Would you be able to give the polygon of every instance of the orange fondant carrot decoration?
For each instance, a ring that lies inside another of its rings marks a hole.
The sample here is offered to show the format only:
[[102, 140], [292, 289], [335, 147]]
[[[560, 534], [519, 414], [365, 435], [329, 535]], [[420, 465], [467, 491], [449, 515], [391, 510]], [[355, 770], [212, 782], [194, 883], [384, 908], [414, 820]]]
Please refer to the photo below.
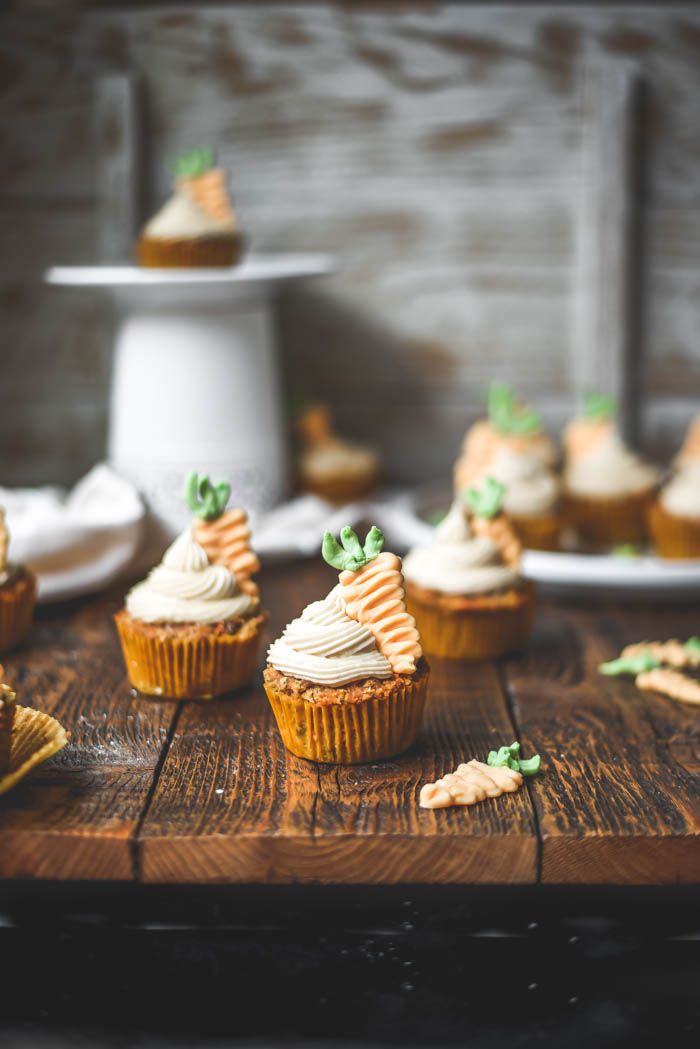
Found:
[[175, 159], [174, 166], [178, 186], [186, 190], [208, 216], [224, 224], [230, 223], [233, 217], [226, 184], [226, 174], [222, 169], [214, 167], [214, 155], [211, 149], [195, 149], [181, 154]]
[[385, 538], [376, 526], [370, 530], [363, 548], [353, 530], [346, 526], [341, 532], [342, 550], [330, 533], [325, 533], [322, 556], [335, 567], [344, 569], [340, 574], [341, 593], [347, 615], [369, 628], [374, 636], [379, 650], [389, 661], [395, 673], [413, 673], [422, 654], [419, 635], [413, 618], [406, 610], [400, 558], [388, 552], [380, 553]]
[[466, 500], [473, 513], [471, 524], [474, 532], [490, 539], [498, 548], [504, 561], [515, 568], [519, 566], [522, 553], [522, 546], [509, 519], [501, 510], [501, 502], [505, 489], [504, 485], [489, 476], [480, 490], [472, 488], [466, 494]]
[[194, 525], [197, 542], [203, 547], [212, 563], [225, 565], [234, 575], [241, 589], [253, 596], [258, 596], [258, 587], [251, 577], [260, 567], [259, 560], [250, 547], [250, 532], [245, 511], [237, 508], [224, 509], [230, 493], [230, 486], [224, 482], [215, 486], [210, 483], [208, 477], [199, 478], [194, 471], [187, 477], [185, 499], [195, 515]]

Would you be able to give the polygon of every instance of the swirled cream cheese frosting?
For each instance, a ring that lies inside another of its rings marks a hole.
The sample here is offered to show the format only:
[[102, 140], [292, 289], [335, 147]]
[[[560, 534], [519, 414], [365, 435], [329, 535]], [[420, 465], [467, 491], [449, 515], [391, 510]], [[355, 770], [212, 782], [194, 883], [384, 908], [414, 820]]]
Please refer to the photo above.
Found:
[[485, 536], [473, 535], [467, 521], [461, 501], [456, 499], [448, 514], [435, 530], [433, 543], [429, 547], [412, 549], [403, 560], [403, 572], [405, 579], [423, 588], [451, 595], [470, 595], [488, 593], [510, 588], [519, 583], [519, 576], [512, 568], [503, 563], [498, 548], [492, 540]]
[[185, 190], [179, 189], [148, 222], [143, 229], [143, 235], [151, 238], [164, 239], [186, 237], [205, 237], [237, 230], [237, 225], [233, 217], [223, 220], [209, 216]]
[[506, 486], [502, 507], [507, 514], [525, 517], [544, 515], [553, 512], [556, 508], [560, 492], [560, 484], [553, 471], [546, 466], [539, 454], [524, 450], [518, 451], [502, 446], [496, 453], [483, 475], [475, 479], [474, 484], [480, 484], [488, 475]]
[[144, 581], [133, 587], [126, 597], [126, 609], [133, 618], [146, 622], [158, 622], [211, 624], [225, 621], [246, 614], [255, 603], [249, 594], [241, 592], [231, 571], [223, 565], [211, 564], [203, 547], [195, 541], [190, 527], [177, 538], [164, 554], [161, 564], [155, 567]]
[[662, 490], [660, 498], [660, 502], [666, 511], [680, 517], [700, 519], [700, 460], [695, 460], [690, 462], [676, 474]]
[[587, 420], [580, 420], [572, 424], [565, 439], [569, 452], [565, 473], [565, 486], [572, 494], [587, 497], [615, 497], [635, 494], [654, 487], [659, 482], [659, 471], [650, 464], [646, 463], [626, 446], [610, 424], [595, 423], [587, 427]]
[[338, 686], [369, 677], [385, 679], [392, 676], [392, 667], [387, 658], [379, 652], [372, 631], [346, 614], [338, 585], [322, 600], [308, 605], [301, 615], [287, 626], [280, 638], [271, 645], [268, 652], [268, 663], [280, 673], [323, 685]]

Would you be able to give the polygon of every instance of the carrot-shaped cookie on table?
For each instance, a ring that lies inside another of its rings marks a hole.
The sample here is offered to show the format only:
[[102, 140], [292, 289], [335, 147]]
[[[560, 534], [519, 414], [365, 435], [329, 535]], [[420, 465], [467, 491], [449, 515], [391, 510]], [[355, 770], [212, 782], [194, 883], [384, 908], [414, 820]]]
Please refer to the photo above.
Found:
[[211, 563], [224, 565], [232, 572], [241, 589], [252, 596], [258, 596], [258, 587], [251, 577], [260, 569], [259, 559], [250, 547], [250, 533], [246, 512], [239, 508], [225, 509], [230, 493], [230, 487], [225, 481], [213, 486], [206, 475], [199, 479], [195, 471], [188, 475], [185, 488], [185, 499], [194, 515], [194, 528], [196, 541], [204, 548]]
[[700, 682], [677, 668], [697, 668], [700, 664], [700, 638], [692, 637], [684, 643], [675, 638], [665, 642], [655, 641], [646, 641], [625, 646], [619, 658], [599, 665], [599, 672], [607, 676], [635, 674], [635, 686], [641, 690], [656, 691], [683, 702], [700, 704]]
[[469, 488], [465, 495], [465, 500], [472, 514], [471, 525], [474, 532], [490, 539], [498, 548], [505, 562], [513, 567], [519, 567], [522, 554], [522, 545], [508, 517], [501, 509], [505, 485], [491, 477], [487, 477], [480, 488]]
[[379, 651], [388, 659], [395, 673], [412, 675], [422, 654], [419, 635], [414, 619], [406, 610], [400, 559], [394, 553], [382, 552], [385, 537], [376, 526], [371, 527], [363, 547], [353, 529], [347, 526], [340, 533], [342, 548], [329, 531], [325, 533], [321, 554], [327, 562], [340, 570], [339, 584], [346, 615], [372, 630]]
[[460, 764], [455, 771], [433, 783], [423, 785], [418, 802], [422, 808], [440, 808], [455, 805], [472, 805], [489, 798], [495, 798], [506, 792], [514, 792], [522, 786], [524, 776], [531, 776], [540, 771], [540, 758], [537, 754], [533, 758], [524, 760], [517, 757], [521, 745], [515, 742], [509, 746], [505, 746], [489, 753], [486, 764], [474, 759], [468, 762]]

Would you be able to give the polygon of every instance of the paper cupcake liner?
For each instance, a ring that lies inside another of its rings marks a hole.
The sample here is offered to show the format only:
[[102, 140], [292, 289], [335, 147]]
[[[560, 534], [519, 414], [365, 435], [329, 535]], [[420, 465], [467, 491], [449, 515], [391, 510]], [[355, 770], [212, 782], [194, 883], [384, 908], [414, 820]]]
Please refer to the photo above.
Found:
[[0, 795], [13, 787], [30, 771], [65, 746], [68, 741], [68, 734], [56, 719], [40, 711], [18, 705], [16, 708], [11, 738], [9, 767], [4, 773], [0, 773]]
[[375, 488], [379, 480], [379, 476], [376, 471], [372, 471], [364, 476], [353, 478], [344, 477], [336, 479], [323, 481], [311, 481], [307, 478], [300, 483], [303, 490], [310, 492], [332, 503], [345, 503], [353, 501], [367, 494]]
[[28, 569], [22, 568], [16, 579], [0, 586], [0, 652], [9, 651], [25, 639], [31, 630], [36, 591], [36, 578]]
[[143, 237], [136, 242], [135, 249], [136, 258], [140, 265], [149, 268], [202, 268], [231, 266], [241, 258], [245, 247], [245, 238], [240, 232], [197, 238], [177, 238], [163, 239]]
[[298, 757], [321, 763], [352, 764], [366, 763], [393, 756], [407, 749], [418, 737], [427, 695], [429, 672], [428, 668], [414, 676], [403, 675], [395, 680], [394, 689], [390, 695], [356, 702], [314, 703], [278, 690], [272, 683], [265, 681], [265, 689], [285, 746]]
[[533, 550], [556, 551], [560, 550], [560, 540], [563, 523], [563, 516], [556, 514], [550, 514], [539, 517], [518, 516], [509, 514], [511, 522], [524, 548]]
[[170, 699], [196, 699], [207, 700], [239, 688], [250, 681], [256, 670], [262, 622], [253, 634], [245, 637], [238, 635], [207, 635], [190, 638], [169, 637], [161, 638], [141, 633], [127, 614], [121, 611], [115, 616], [130, 684], [144, 695]]
[[645, 512], [652, 499], [652, 492], [645, 492], [614, 498], [586, 498], [567, 493], [564, 498], [564, 512], [567, 520], [576, 530], [581, 540], [586, 544], [597, 547], [606, 547], [621, 543], [643, 543], [646, 539]]
[[414, 616], [420, 634], [423, 650], [429, 655], [442, 658], [471, 660], [490, 658], [522, 647], [528, 637], [534, 612], [534, 585], [526, 582], [514, 601], [515, 592], [505, 596], [501, 605], [494, 600], [487, 606], [475, 601], [475, 608], [449, 609], [422, 599], [410, 583], [406, 583], [406, 603], [409, 613]]
[[682, 518], [666, 510], [660, 502], [656, 501], [647, 508], [647, 525], [655, 552], [663, 559], [700, 559], [700, 519]]

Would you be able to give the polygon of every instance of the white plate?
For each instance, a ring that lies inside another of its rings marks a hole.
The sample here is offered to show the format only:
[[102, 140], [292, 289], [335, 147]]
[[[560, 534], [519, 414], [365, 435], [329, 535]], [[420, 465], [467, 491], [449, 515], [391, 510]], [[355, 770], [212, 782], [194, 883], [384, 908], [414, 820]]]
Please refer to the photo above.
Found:
[[669, 598], [677, 597], [684, 599], [694, 596], [700, 597], [700, 561], [666, 561], [649, 555], [632, 558], [625, 558], [613, 556], [525, 550], [521, 568], [526, 577], [542, 585], [580, 592], [609, 591], [626, 592], [631, 595], [643, 592]]

